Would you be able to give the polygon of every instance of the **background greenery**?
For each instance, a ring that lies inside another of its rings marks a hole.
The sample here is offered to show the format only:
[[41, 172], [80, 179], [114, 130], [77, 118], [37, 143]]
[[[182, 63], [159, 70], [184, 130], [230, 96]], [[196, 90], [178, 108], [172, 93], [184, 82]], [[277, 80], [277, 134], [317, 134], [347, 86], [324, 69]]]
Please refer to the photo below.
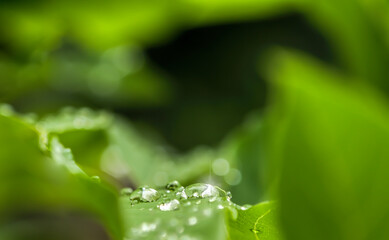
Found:
[[[135, 239], [127, 234], [138, 224], [160, 218], [167, 220], [189, 218], [190, 212], [185, 210], [169, 213], [145, 213], [142, 206], [132, 208], [119, 193], [121, 188], [147, 185], [162, 189], [168, 181], [177, 180], [185, 186], [197, 182], [207, 182], [232, 191], [232, 201], [240, 205], [259, 204], [250, 208], [221, 202], [224, 211], [214, 211], [211, 219], [199, 218], [204, 223], [175, 236], [183, 239], [388, 239], [389, 219], [388, 160], [389, 128], [387, 95], [389, 91], [389, 6], [386, 0], [239, 0], [215, 0], [47, 1], [0, 0], [0, 82], [0, 130], [0, 239]], [[158, 228], [150, 238], [175, 239]], [[200, 209], [216, 209], [219, 205], [202, 203]]]

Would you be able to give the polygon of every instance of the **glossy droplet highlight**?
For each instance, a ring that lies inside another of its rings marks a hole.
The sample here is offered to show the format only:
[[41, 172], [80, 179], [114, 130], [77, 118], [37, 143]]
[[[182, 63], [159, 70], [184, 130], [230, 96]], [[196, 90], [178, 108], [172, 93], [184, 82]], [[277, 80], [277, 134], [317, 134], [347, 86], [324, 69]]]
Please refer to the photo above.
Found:
[[180, 203], [178, 200], [174, 199], [166, 203], [161, 204], [157, 207], [162, 211], [171, 211], [179, 209]]
[[175, 181], [170, 182], [166, 185], [166, 189], [171, 190], [175, 190], [179, 188], [180, 186], [181, 188], [181, 184], [179, 182], [175, 180]]
[[100, 177], [98, 176], [92, 176], [91, 179], [92, 180], [95, 182], [100, 183], [101, 181]]
[[186, 187], [185, 191], [187, 196], [190, 198], [204, 198], [217, 197], [221, 196], [221, 191], [215, 187], [209, 184], [208, 184], [196, 183], [198, 184], [193, 184], [187, 187]]
[[185, 191], [185, 188], [184, 187], [180, 187], [177, 189], [176, 196], [177, 198], [182, 199], [187, 199], [188, 197]]
[[130, 200], [135, 201], [133, 200], [138, 200], [142, 202], [152, 202], [158, 200], [160, 197], [160, 193], [156, 190], [152, 188], [148, 187], [143, 187], [135, 190], [130, 196]]
[[232, 194], [229, 190], [226, 194], [227, 199], [229, 202], [232, 198]]
[[130, 196], [132, 194], [133, 190], [132, 188], [125, 188], [121, 189], [121, 195], [124, 196]]
[[243, 205], [241, 208], [241, 210], [246, 210], [252, 207], [252, 205], [246, 204], [247, 205]]

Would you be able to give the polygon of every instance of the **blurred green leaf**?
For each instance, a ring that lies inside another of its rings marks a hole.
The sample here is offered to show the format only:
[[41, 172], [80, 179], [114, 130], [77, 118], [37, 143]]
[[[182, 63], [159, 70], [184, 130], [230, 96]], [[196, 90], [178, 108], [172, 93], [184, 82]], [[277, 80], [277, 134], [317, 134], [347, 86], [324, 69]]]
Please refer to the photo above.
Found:
[[236, 219], [232, 216], [228, 214], [227, 223], [229, 235], [229, 239], [254, 240], [277, 240], [281, 239], [276, 217], [276, 213], [277, 209], [274, 202], [263, 202], [251, 207], [247, 209], [238, 209], [238, 215]]
[[[3, 115], [4, 111], [0, 115], [0, 144], [7, 147], [0, 149], [0, 181], [4, 184], [0, 184], [0, 223], [5, 224], [14, 219], [22, 218], [30, 214], [40, 216], [44, 214], [61, 215], [61, 211], [74, 212], [88, 217], [104, 225], [107, 231], [113, 239], [121, 239], [122, 233], [122, 228], [119, 216], [117, 198], [113, 190], [106, 184], [96, 182], [82, 172], [73, 160], [71, 150], [63, 148], [56, 138], [48, 142], [48, 148], [42, 149], [39, 138], [40, 133], [33, 126], [17, 116], [12, 114]], [[17, 229], [11, 237], [20, 234]]]
[[234, 201], [239, 204], [255, 204], [261, 200], [265, 199], [268, 190], [265, 183], [265, 169], [263, 155], [263, 126], [260, 114], [256, 113], [252, 113], [240, 127], [231, 133], [223, 142], [220, 149], [221, 155], [230, 161], [231, 167], [236, 167], [241, 172], [242, 178], [239, 183], [231, 187], [231, 190], [234, 194]]
[[91, 110], [87, 108], [80, 109], [76, 109], [68, 107], [61, 110], [58, 114], [46, 116], [37, 123], [39, 129], [50, 135], [57, 135], [62, 143], [68, 148], [70, 148], [75, 156], [76, 161], [84, 167], [86, 171], [100, 169], [100, 164], [101, 156], [108, 145], [106, 130], [113, 122], [113, 117], [108, 113], [101, 111], [99, 112]]
[[310, 58], [295, 54], [281, 52], [277, 56], [272, 75], [274, 91], [273, 96], [273, 107], [268, 119], [269, 129], [271, 133], [270, 158], [278, 172], [281, 223], [287, 239], [385, 239], [389, 237], [388, 225], [389, 209], [387, 203], [389, 199], [389, 170], [388, 157], [389, 129], [387, 103], [378, 92], [372, 90], [366, 85], [351, 85], [348, 78], [326, 67]]
[[372, 82], [389, 93], [389, 86], [387, 82], [389, 75], [389, 50], [387, 42], [387, 29], [385, 29], [382, 16], [387, 14], [388, 5], [379, 0], [366, 1], [360, 0], [344, 0], [340, 1], [322, 0], [315, 1], [303, 0], [296, 0], [297, 3], [301, 3], [301, 11], [314, 23], [320, 27], [327, 38], [331, 40], [340, 61], [347, 70], [359, 80]]
[[[115, 156], [118, 161], [122, 163], [116, 167], [122, 167], [123, 163], [127, 164], [128, 173], [131, 179], [137, 186], [147, 184], [151, 184], [157, 186], [164, 186], [167, 181], [178, 180], [184, 184], [197, 179], [205, 173], [209, 173], [210, 164], [216, 155], [215, 151], [210, 149], [204, 149], [198, 148], [187, 154], [183, 155], [175, 155], [167, 151], [166, 146], [160, 144], [154, 141], [149, 140], [140, 134], [130, 122], [117, 118], [112, 127], [107, 130], [109, 138], [111, 155]], [[110, 169], [114, 172], [120, 169]]]

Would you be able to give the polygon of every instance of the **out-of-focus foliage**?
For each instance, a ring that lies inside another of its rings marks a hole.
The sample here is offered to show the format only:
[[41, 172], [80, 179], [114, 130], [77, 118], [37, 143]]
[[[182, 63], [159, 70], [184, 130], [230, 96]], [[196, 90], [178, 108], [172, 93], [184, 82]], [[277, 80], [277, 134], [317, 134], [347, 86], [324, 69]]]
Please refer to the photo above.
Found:
[[387, 147], [389, 132], [387, 104], [378, 93], [363, 85], [346, 82], [344, 76], [316, 63], [311, 59], [284, 53], [280, 57], [280, 67], [274, 74], [277, 91], [283, 97], [275, 99], [277, 107], [271, 123], [275, 130], [274, 135], [273, 154], [279, 162], [276, 166], [280, 174], [279, 194], [282, 222], [286, 235], [291, 239], [387, 239], [387, 220], [388, 212], [386, 204], [389, 193], [386, 187], [389, 181], [387, 170]]
[[[18, 225], [22, 219], [30, 215], [35, 216], [55, 215], [63, 211], [67, 211], [86, 216], [92, 216], [96, 222], [104, 225], [106, 230], [113, 239], [121, 239], [122, 233], [122, 225], [119, 218], [118, 204], [116, 200], [116, 195], [113, 189], [107, 185], [96, 183], [79, 168], [74, 161], [70, 150], [63, 147], [56, 138], [46, 138], [33, 125], [29, 124], [19, 117], [12, 115], [4, 115], [4, 110], [0, 116], [1, 135], [0, 140], [2, 146], [0, 154], [1, 173], [0, 204], [1, 216], [0, 220], [2, 224], [0, 235], [5, 239], [41, 239], [42, 235], [25, 225]], [[47, 232], [47, 239], [57, 238], [66, 239], [73, 236], [78, 239], [77, 233], [69, 233], [63, 236]], [[30, 224], [34, 224], [33, 217]]]

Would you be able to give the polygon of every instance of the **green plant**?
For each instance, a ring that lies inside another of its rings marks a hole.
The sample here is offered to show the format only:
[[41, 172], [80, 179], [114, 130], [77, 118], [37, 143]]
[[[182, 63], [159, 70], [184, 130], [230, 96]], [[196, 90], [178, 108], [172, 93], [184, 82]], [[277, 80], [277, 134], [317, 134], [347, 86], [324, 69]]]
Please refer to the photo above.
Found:
[[[266, 240], [337, 239], [344, 240], [389, 239], [389, 189], [389, 150], [389, 114], [388, 110], [389, 72], [388, 3], [383, 0], [334, 0], [218, 1], [181, 1], [173, 3], [151, 1], [79, 6], [80, 11], [73, 11], [73, 4], [62, 2], [48, 4], [40, 13], [14, 5], [0, 9], [0, 13], [14, 28], [1, 28], [9, 35], [1, 41], [12, 54], [0, 55], [1, 83], [4, 88], [0, 89], [1, 98], [10, 102], [36, 89], [48, 91], [55, 85], [62, 94], [71, 94], [74, 86], [83, 98], [92, 98], [116, 108], [162, 106], [167, 103], [174, 88], [143, 53], [142, 49], [167, 40], [181, 29], [232, 21], [269, 17], [288, 12], [299, 12], [328, 40], [336, 56], [332, 64], [322, 62], [309, 54], [279, 46], [268, 51], [260, 69], [270, 87], [266, 110], [252, 114], [242, 125], [233, 131], [217, 146], [196, 148], [184, 154], [172, 151], [157, 136], [140, 133], [138, 124], [112, 112], [70, 107], [63, 108], [56, 113], [19, 114], [6, 104], [0, 105], [0, 239], [89, 239], [97, 231], [102, 231], [96, 238], [129, 239], [257, 239]], [[57, 42], [67, 35], [87, 52], [72, 65], [72, 56], [61, 53], [46, 58], [36, 57], [53, 50]], [[52, 9], [63, 9], [58, 16], [51, 15]], [[235, 197], [216, 185], [231, 189]], [[18, 60], [19, 55], [28, 56], [26, 62]], [[47, 33], [44, 41], [39, 37], [42, 32]], [[65, 21], [68, 15], [73, 15], [72, 21]], [[101, 12], [102, 6], [113, 11]], [[225, 14], [217, 13], [216, 9], [224, 9]], [[126, 52], [131, 56], [123, 61]]]

